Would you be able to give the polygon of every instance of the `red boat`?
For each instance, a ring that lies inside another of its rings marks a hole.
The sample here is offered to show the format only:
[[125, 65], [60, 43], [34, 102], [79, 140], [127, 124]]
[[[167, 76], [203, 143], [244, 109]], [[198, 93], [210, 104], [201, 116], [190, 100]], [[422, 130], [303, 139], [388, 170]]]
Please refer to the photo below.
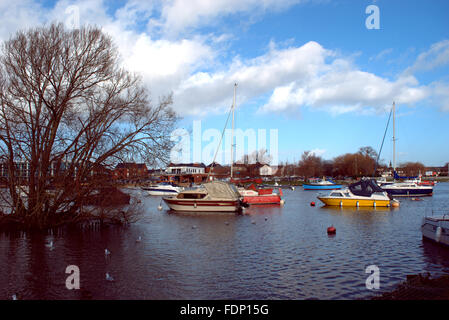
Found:
[[422, 181], [417, 184], [419, 185], [430, 186], [434, 186], [435, 184], [435, 182], [433, 181]]
[[243, 196], [243, 203], [254, 205], [280, 204], [282, 203], [282, 191], [283, 190], [279, 189], [279, 193], [274, 193], [272, 189], [267, 188], [261, 189], [256, 188], [254, 185], [249, 185], [248, 189], [238, 188], [239, 193]]

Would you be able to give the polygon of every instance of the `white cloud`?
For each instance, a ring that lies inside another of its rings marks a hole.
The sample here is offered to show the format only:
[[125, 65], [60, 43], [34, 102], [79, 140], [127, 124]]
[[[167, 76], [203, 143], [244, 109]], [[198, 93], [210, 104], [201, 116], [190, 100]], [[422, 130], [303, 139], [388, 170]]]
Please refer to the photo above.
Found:
[[449, 112], [449, 85], [448, 83], [438, 82], [433, 82], [430, 86], [432, 93], [432, 102], [441, 108], [442, 112], [443, 111]]
[[183, 31], [196, 28], [204, 25], [217, 23], [220, 17], [228, 16], [232, 14], [241, 13], [252, 15], [270, 10], [270, 12], [285, 9], [296, 3], [301, 2], [301, 0], [216, 0], [212, 1], [196, 0], [172, 0], [170, 1], [164, 1], [161, 14], [161, 19], [155, 24], [160, 26], [164, 33], [171, 35], [175, 35]]
[[413, 65], [405, 70], [406, 73], [412, 73], [420, 71], [429, 71], [438, 67], [449, 64], [449, 40], [442, 40], [442, 41], [435, 43], [431, 45], [430, 49], [420, 54]]
[[275, 88], [269, 100], [260, 110], [267, 112], [297, 109], [303, 106], [324, 109], [335, 115], [356, 111], [361, 112], [382, 110], [395, 101], [399, 103], [410, 104], [415, 103], [425, 98], [428, 94], [428, 90], [419, 84], [413, 76], [402, 77], [392, 81], [367, 72], [359, 70], [348, 61], [341, 59], [336, 59], [331, 63], [317, 67], [325, 72], [313, 74], [306, 79], [295, 80], [282, 87]]
[[[44, 22], [57, 21], [66, 22], [68, 18], [66, 10], [70, 5], [78, 8], [80, 24], [96, 24], [112, 36], [121, 54], [124, 67], [140, 73], [154, 98], [173, 92], [175, 110], [182, 115], [207, 115], [228, 109], [232, 102], [234, 81], [238, 83], [237, 106], [252, 100], [268, 97], [268, 101], [260, 108], [261, 112], [282, 112], [290, 114], [303, 107], [318, 108], [336, 115], [349, 112], [371, 112], [390, 107], [393, 100], [400, 104], [413, 104], [433, 95], [441, 97], [442, 109], [449, 111], [449, 99], [446, 93], [447, 85], [440, 83], [429, 86], [420, 85], [410, 71], [427, 70], [449, 62], [449, 40], [435, 43], [427, 52], [420, 55], [409, 71], [392, 80], [362, 70], [352, 63], [352, 59], [325, 48], [317, 42], [311, 41], [302, 45], [278, 48], [275, 42], [270, 42], [266, 53], [252, 58], [235, 57], [230, 63], [221, 62], [221, 52], [234, 37], [228, 34], [212, 34], [191, 36], [187, 38], [156, 38], [151, 32], [151, 25], [158, 26], [163, 30], [177, 32], [212, 23], [221, 17], [233, 14], [251, 14], [268, 10], [281, 10], [303, 0], [257, 0], [177, 1], [144, 1], [131, 0], [111, 15], [104, 0], [59, 0], [52, 8], [44, 8], [32, 0], [19, 0], [10, 4], [0, 3], [0, 37], [4, 40], [18, 29], [38, 25]], [[378, 58], [392, 53], [389, 48], [379, 53]]]
[[383, 50], [376, 55], [369, 58], [370, 61], [376, 61], [383, 60], [386, 56], [390, 55], [393, 51], [393, 48], [388, 48]]
[[39, 4], [38, 4], [31, 0], [22, 0], [8, 1], [0, 1], [0, 41], [8, 40], [12, 33], [21, 30], [35, 26], [45, 21], [45, 16]]
[[[225, 71], [205, 72], [195, 73], [185, 80], [175, 92], [175, 102], [179, 110], [187, 110], [193, 114], [208, 113], [227, 108], [231, 105], [233, 83], [238, 82], [238, 105], [249, 100], [271, 92], [275, 88], [281, 91], [288, 90], [281, 87], [295, 81], [305, 80], [323, 72], [328, 68], [323, 59], [333, 54], [314, 41], [307, 43], [300, 47], [296, 47], [279, 50], [273, 47], [264, 55], [252, 59], [244, 60], [236, 58]], [[277, 94], [282, 99], [282, 93]]]
[[327, 152], [326, 151], [325, 149], [321, 149], [317, 148], [312, 150], [311, 150], [309, 154], [316, 155], [314, 156], [320, 157]]

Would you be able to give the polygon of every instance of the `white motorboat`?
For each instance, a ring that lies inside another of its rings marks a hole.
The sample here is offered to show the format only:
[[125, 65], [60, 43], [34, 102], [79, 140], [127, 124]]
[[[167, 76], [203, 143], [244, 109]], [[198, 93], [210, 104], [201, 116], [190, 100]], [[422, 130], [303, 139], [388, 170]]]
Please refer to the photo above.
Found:
[[449, 213], [448, 215], [438, 216], [434, 216], [424, 217], [422, 223], [421, 229], [423, 238], [429, 239], [438, 243], [449, 245]]
[[172, 195], [177, 194], [185, 189], [177, 186], [175, 185], [167, 182], [163, 182], [158, 184], [145, 187], [141, 187], [142, 190], [147, 191], [148, 194], [152, 196]]

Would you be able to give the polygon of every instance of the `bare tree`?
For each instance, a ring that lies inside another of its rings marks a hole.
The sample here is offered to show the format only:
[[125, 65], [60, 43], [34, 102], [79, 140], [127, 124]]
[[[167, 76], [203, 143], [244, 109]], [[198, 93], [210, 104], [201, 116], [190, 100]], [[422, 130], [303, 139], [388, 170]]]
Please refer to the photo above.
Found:
[[323, 161], [321, 157], [320, 156], [316, 156], [313, 152], [309, 151], [304, 151], [298, 164], [299, 174], [305, 176], [306, 178], [310, 177], [314, 177], [322, 175], [323, 171]]
[[400, 164], [400, 168], [403, 172], [404, 175], [408, 176], [412, 176], [412, 175], [416, 176], [425, 172], [425, 165], [419, 162], [405, 162], [407, 163], [402, 163]]
[[[0, 160], [8, 188], [7, 195], [3, 198], [10, 206], [10, 217], [29, 227], [41, 228], [76, 220], [80, 215], [86, 198], [108, 183], [107, 172], [114, 164], [128, 154], [135, 154], [150, 164], [167, 159], [171, 147], [170, 134], [178, 118], [171, 108], [171, 96], [164, 97], [155, 105], [151, 104], [148, 94], [139, 77], [121, 68], [118, 53], [110, 37], [94, 26], [73, 30], [66, 30], [62, 24], [47, 26], [19, 32], [3, 44], [0, 59]], [[26, 175], [19, 164], [25, 164]], [[20, 196], [25, 191], [26, 197]]]
[[268, 154], [268, 150], [264, 149], [259, 149], [261, 150], [254, 150], [252, 153], [248, 154], [250, 155], [246, 154], [236, 163], [256, 164], [254, 163], [270, 164], [272, 160], [272, 156]]

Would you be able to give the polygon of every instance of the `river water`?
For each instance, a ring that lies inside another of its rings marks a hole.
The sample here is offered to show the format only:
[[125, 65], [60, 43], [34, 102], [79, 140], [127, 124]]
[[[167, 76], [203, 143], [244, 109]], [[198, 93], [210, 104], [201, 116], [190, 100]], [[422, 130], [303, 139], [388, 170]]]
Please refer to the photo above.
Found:
[[[419, 201], [402, 199], [400, 208], [382, 209], [346, 209], [322, 207], [315, 191], [304, 191], [300, 186], [293, 190], [283, 190], [286, 202], [283, 207], [250, 207], [244, 215], [226, 214], [180, 214], [158, 209], [160, 197], [143, 197], [144, 214], [141, 220], [128, 227], [112, 227], [101, 230], [67, 231], [48, 235], [28, 234], [0, 234], [0, 299], [10, 299], [14, 294], [20, 299], [264, 299], [364, 299], [391, 289], [405, 279], [406, 275], [428, 272], [435, 276], [449, 273], [449, 249], [422, 240], [420, 228], [422, 217], [434, 213], [449, 213], [449, 183], [438, 183], [434, 189], [434, 195]], [[66, 268], [70, 265], [78, 266], [80, 273], [80, 290], [66, 289]], [[367, 290], [365, 283], [370, 274], [364, 272], [369, 265], [376, 265], [380, 272], [380, 290]], [[337, 229], [336, 236], [328, 236], [326, 230], [331, 224]], [[105, 280], [107, 272], [115, 281]], [[48, 247], [48, 241], [53, 241], [53, 248]], [[310, 206], [311, 201], [315, 201], [317, 206]], [[105, 255], [106, 248], [111, 254]]]

